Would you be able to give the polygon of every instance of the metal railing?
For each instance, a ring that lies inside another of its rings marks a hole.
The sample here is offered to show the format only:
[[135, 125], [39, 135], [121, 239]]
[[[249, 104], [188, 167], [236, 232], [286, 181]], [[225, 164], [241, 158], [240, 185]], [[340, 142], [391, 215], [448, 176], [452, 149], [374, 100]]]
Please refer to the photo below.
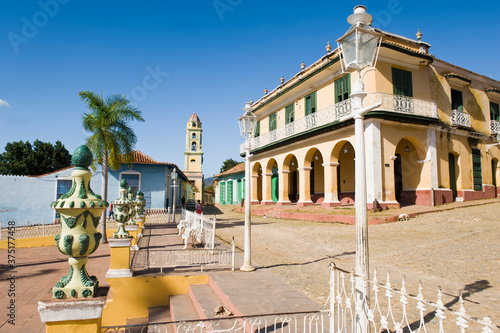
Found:
[[149, 269], [154, 268], [159, 268], [162, 274], [164, 268], [183, 267], [199, 267], [203, 271], [204, 266], [211, 265], [230, 266], [233, 271], [235, 267], [234, 260], [235, 250], [233, 241], [230, 249], [225, 248], [221, 249], [204, 249], [182, 250], [164, 250], [166, 249], [153, 250], [145, 249], [136, 251], [132, 261], [132, 266], [133, 270]]
[[490, 124], [491, 134], [493, 135], [500, 134], [500, 121], [492, 120], [491, 119]]
[[[401, 283], [401, 289], [397, 289], [392, 286], [391, 280], [388, 273], [385, 283], [378, 282], [376, 270], [372, 280], [368, 280], [336, 267], [332, 263], [330, 281], [330, 294], [329, 298], [331, 315], [331, 320], [330, 332], [342, 333], [358, 332], [354, 329], [358, 324], [362, 332], [415, 332], [478, 332], [487, 333], [500, 332], [500, 327], [493, 324], [488, 317], [480, 319], [469, 316], [465, 309], [463, 295], [459, 295], [453, 300], [444, 304], [441, 290], [437, 290], [435, 302], [424, 299], [422, 286], [420, 282], [417, 295], [409, 293], [406, 289], [406, 283], [404, 277]], [[371, 299], [365, 299], [359, 307], [355, 304], [356, 294], [356, 279], [361, 279], [361, 286], [368, 284], [371, 294]], [[449, 305], [459, 303], [459, 311], [452, 310]], [[365, 322], [358, 320], [356, 323], [356, 318], [366, 318]]]
[[471, 128], [471, 119], [469, 114], [456, 110], [452, 110], [451, 113], [451, 125], [454, 126], [459, 126]]
[[[252, 149], [256, 149], [271, 144], [275, 142], [312, 129], [341, 120], [346, 117], [352, 114], [352, 102], [350, 98], [330, 106], [315, 113], [313, 113], [272, 131], [250, 140]], [[383, 104], [373, 111], [385, 111], [423, 116], [434, 118], [438, 118], [437, 106], [435, 102], [411, 97], [382, 93], [369, 93], [364, 100], [364, 107], [378, 103]], [[243, 153], [245, 144], [240, 145], [240, 152]]]
[[[35, 238], [49, 236], [55, 236], [61, 232], [61, 228], [60, 224], [53, 224], [55, 223], [48, 224], [43, 221], [39, 223], [34, 223], [31, 225], [24, 226], [20, 226], [15, 228], [15, 239]], [[107, 220], [106, 225], [107, 230], [113, 230], [117, 228], [117, 222], [113, 220]], [[0, 240], [4, 240], [8, 239], [9, 233], [8, 228], [2, 228], [0, 235]]]
[[216, 318], [212, 318], [201, 320], [174, 321], [144, 325], [102, 326], [100, 332], [107, 333], [133, 333], [137, 332], [174, 333], [203, 333], [207, 332], [216, 333], [226, 332], [239, 333], [266, 333], [270, 332], [297, 333], [327, 333], [329, 320], [327, 311], [318, 311], [314, 312], [292, 312], [276, 314], [265, 314]]

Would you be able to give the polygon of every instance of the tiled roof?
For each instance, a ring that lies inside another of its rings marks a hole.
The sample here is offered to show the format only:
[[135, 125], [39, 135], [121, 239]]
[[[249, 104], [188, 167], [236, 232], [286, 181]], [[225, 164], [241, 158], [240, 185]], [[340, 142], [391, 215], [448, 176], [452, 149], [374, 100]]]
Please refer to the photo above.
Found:
[[[159, 162], [153, 159], [140, 151], [136, 150], [131, 153], [132, 155], [132, 163], [135, 164], [139, 164], [160, 165], [164, 165], [175, 166], [178, 170], [178, 167], [174, 164], [166, 162]], [[122, 156], [122, 162], [125, 163], [124, 159]]]
[[242, 162], [234, 167], [222, 173], [216, 175], [213, 177], [217, 177], [225, 175], [233, 174], [246, 171], [245, 170], [245, 164]]

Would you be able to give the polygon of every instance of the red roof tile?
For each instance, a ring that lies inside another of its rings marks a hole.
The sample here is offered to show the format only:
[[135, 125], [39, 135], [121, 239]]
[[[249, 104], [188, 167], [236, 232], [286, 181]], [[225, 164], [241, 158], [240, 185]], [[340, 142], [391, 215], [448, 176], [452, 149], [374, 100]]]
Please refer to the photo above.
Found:
[[234, 167], [222, 173], [215, 175], [214, 176], [214, 177], [218, 177], [223, 175], [227, 175], [237, 173], [246, 171], [245, 170], [245, 165], [242, 161], [242, 163], [240, 163]]

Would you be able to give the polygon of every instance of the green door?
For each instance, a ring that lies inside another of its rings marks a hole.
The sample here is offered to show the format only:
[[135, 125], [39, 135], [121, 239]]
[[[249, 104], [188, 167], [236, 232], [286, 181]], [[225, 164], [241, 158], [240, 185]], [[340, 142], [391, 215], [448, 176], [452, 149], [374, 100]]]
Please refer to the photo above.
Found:
[[273, 168], [273, 174], [271, 178], [272, 192], [272, 198], [273, 202], [277, 202], [279, 199], [279, 181], [278, 172], [276, 168]]
[[241, 195], [241, 188], [242, 186], [241, 179], [238, 179], [236, 183], [237, 185], [237, 189], [234, 190], [236, 190], [237, 198], [237, 202], [235, 203], [240, 203], [241, 201], [242, 196]]
[[449, 169], [450, 187], [451, 191], [452, 189], [453, 197], [453, 201], [455, 201], [457, 196], [457, 192], [456, 175], [455, 165], [456, 165], [455, 159], [455, 155], [453, 153], [449, 153]]
[[479, 149], [472, 149], [473, 169], [473, 176], [474, 190], [477, 191], [482, 191], [482, 181], [481, 160], [481, 153]]
[[228, 181], [227, 184], [227, 204], [233, 204], [233, 181]]
[[225, 187], [226, 183], [225, 182], [221, 182], [220, 185], [220, 204], [224, 205], [226, 204], [225, 195]]

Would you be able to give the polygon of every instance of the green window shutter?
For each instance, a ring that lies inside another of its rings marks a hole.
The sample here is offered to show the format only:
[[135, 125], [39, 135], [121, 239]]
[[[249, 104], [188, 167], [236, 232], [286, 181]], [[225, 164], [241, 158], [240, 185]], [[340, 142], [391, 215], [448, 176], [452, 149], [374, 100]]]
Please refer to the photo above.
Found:
[[490, 119], [493, 120], [500, 121], [500, 115], [499, 104], [490, 102]]
[[482, 184], [481, 163], [481, 153], [479, 149], [472, 149], [473, 169], [473, 174], [474, 190], [477, 191], [482, 191]]
[[274, 113], [269, 116], [269, 132], [270, 132], [276, 129], [277, 124], [276, 123], [276, 117], [277, 117], [276, 113]]
[[461, 91], [456, 90], [452, 89], [451, 91], [451, 95], [452, 109], [453, 110], [463, 111], [463, 96]]
[[258, 121], [255, 127], [255, 131], [254, 136], [255, 138], [260, 136], [260, 121]]
[[229, 204], [233, 204], [233, 183], [232, 181], [228, 181], [227, 184], [227, 203]]
[[349, 98], [350, 97], [351, 89], [351, 85], [350, 74], [347, 75], [335, 81], [334, 85], [335, 91], [335, 103], [338, 103], [343, 101]]
[[306, 116], [316, 112], [316, 92], [314, 92], [309, 95], [305, 97], [305, 104], [306, 112]]
[[406, 96], [409, 97], [413, 97], [412, 84], [412, 72], [396, 68], [392, 68], [393, 89], [393, 93], [396, 95]]
[[294, 121], [294, 105], [293, 103], [285, 107], [285, 124], [286, 124], [290, 123]]

